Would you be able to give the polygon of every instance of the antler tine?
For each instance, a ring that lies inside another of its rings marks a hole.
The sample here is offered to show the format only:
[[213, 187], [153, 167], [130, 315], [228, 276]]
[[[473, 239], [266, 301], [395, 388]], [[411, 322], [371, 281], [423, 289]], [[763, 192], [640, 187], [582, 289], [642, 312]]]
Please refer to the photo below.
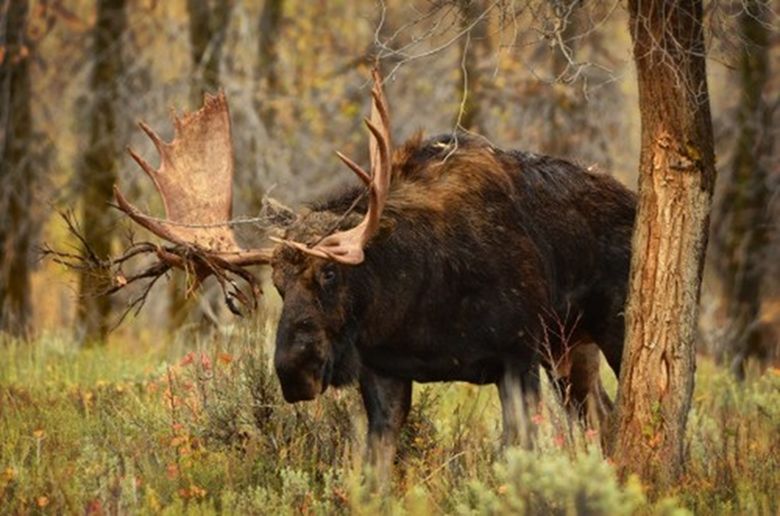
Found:
[[187, 244], [171, 232], [162, 224], [152, 219], [136, 208], [127, 200], [115, 184], [113, 190], [115, 199], [120, 210], [126, 214], [134, 221], [154, 234], [177, 245], [185, 245]]
[[370, 133], [369, 150], [371, 165], [371, 174], [366, 173], [364, 169], [342, 154], [337, 153], [340, 159], [368, 185], [370, 194], [368, 210], [362, 221], [356, 226], [348, 230], [335, 233], [326, 237], [312, 247], [297, 242], [285, 241], [283, 242], [308, 254], [346, 264], [355, 265], [362, 263], [365, 259], [364, 248], [367, 243], [378, 231], [381, 216], [389, 190], [391, 175], [391, 149], [389, 112], [382, 87], [382, 79], [376, 67], [372, 72], [373, 83], [372, 92], [372, 108], [370, 118], [365, 120]]
[[131, 148], [127, 146], [127, 151], [137, 164], [146, 172], [148, 176], [155, 180], [155, 176], [156, 170], [142, 157], [138, 154]]
[[146, 133], [160, 154], [164, 153], [165, 144], [157, 133], [149, 126], [143, 121], [139, 121], [138, 124], [141, 129]]
[[379, 229], [379, 221], [389, 189], [391, 170], [391, 149], [389, 116], [388, 109], [382, 86], [382, 78], [376, 66], [372, 71], [373, 84], [371, 92], [372, 96], [372, 105], [371, 116], [365, 122], [371, 134], [369, 145], [372, 177], [371, 192], [371, 198], [365, 220], [365, 228], [361, 240], [361, 245], [365, 245], [370, 238]]
[[366, 186], [371, 186], [371, 176], [361, 167], [348, 157], [342, 153], [336, 150], [336, 155], [353, 171]]

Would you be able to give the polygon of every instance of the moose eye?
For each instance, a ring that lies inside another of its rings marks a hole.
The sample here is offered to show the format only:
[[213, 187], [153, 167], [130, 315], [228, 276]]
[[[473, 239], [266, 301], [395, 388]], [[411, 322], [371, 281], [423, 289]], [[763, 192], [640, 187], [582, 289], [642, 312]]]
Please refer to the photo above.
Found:
[[323, 287], [326, 287], [332, 285], [336, 279], [336, 271], [334, 266], [328, 266], [323, 269], [321, 273], [321, 283]]

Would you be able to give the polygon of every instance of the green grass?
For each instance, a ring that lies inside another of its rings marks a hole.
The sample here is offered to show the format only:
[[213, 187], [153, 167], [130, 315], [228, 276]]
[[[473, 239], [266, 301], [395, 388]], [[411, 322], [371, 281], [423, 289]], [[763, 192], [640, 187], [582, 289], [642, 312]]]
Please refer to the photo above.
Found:
[[240, 326], [230, 333], [202, 339], [182, 334], [173, 339], [117, 338], [106, 348], [79, 350], [70, 339], [50, 334], [31, 342], [0, 341], [0, 514], [118, 513], [356, 514], [445, 514], [665, 514], [688, 509], [698, 514], [778, 514], [780, 485], [780, 375], [774, 370], [741, 386], [706, 360], [700, 363], [688, 432], [686, 475], [675, 489], [651, 501], [635, 478], [621, 484], [598, 446], [599, 436], [570, 427], [559, 406], [549, 399], [538, 417], [537, 450], [500, 449], [500, 414], [494, 388], [457, 384], [416, 386], [414, 410], [403, 433], [392, 485], [380, 485], [362, 461], [365, 420], [356, 389], [330, 391], [314, 403], [285, 405], [268, 361], [268, 331]]

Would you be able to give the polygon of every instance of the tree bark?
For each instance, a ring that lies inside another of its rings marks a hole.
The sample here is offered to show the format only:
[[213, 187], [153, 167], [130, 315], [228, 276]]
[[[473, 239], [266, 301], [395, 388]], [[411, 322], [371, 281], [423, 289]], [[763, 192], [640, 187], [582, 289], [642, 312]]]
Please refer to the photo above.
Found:
[[634, 57], [637, 70], [642, 129], [641, 142], [638, 214], [634, 230], [629, 295], [626, 312], [626, 342], [619, 383], [617, 433], [612, 456], [622, 473], [635, 472], [653, 491], [667, 487], [677, 479], [682, 469], [684, 436], [694, 382], [695, 360], [694, 340], [710, 207], [715, 174], [712, 128], [705, 68], [701, 0], [660, 0], [653, 2], [630, 0], [629, 5]]
[[763, 341], [759, 320], [761, 305], [761, 285], [765, 274], [766, 252], [769, 241], [768, 194], [768, 170], [766, 157], [772, 155], [773, 140], [771, 132], [770, 110], [762, 94], [770, 76], [769, 49], [768, 5], [758, 0], [746, 0], [739, 18], [740, 31], [743, 41], [739, 65], [740, 95], [736, 120], [737, 130], [734, 157], [718, 203], [721, 209], [714, 214], [713, 233], [714, 239], [713, 246], [715, 267], [723, 283], [723, 291], [729, 328], [726, 342], [715, 351], [720, 362], [732, 361], [733, 370], [739, 379], [744, 376], [744, 361], [751, 356], [768, 359], [770, 343]]
[[27, 334], [30, 312], [30, 283], [29, 272], [30, 250], [33, 227], [30, 211], [34, 170], [31, 161], [32, 122], [31, 117], [30, 48], [25, 36], [28, 7], [27, 0], [0, 3], [0, 20], [4, 26], [0, 32], [5, 36], [0, 42], [6, 53], [0, 60], [0, 155], [0, 267], [0, 331], [18, 336]]
[[[119, 101], [119, 86], [123, 70], [122, 39], [127, 26], [125, 0], [98, 0], [97, 5], [97, 18], [93, 32], [93, 55], [94, 63], [90, 83], [92, 94], [89, 146], [84, 155], [81, 169], [82, 205], [82, 222], [85, 239], [99, 259], [106, 258], [110, 255], [113, 231], [108, 202], [112, 200], [112, 188], [116, 181], [120, 150], [119, 138], [116, 121], [116, 107]], [[80, 276], [79, 301], [77, 308], [78, 327], [84, 344], [104, 343], [109, 329], [108, 322], [112, 301], [106, 296], [100, 295], [111, 281], [107, 276], [93, 271], [83, 271]]]

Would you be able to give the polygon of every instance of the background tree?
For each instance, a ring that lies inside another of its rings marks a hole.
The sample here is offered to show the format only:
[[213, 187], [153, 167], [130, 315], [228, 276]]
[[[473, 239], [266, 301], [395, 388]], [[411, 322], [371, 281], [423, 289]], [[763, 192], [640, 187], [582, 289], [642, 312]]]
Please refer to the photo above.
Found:
[[[120, 150], [123, 143], [118, 133], [116, 115], [123, 67], [122, 40], [127, 25], [125, 7], [125, 0], [98, 0], [97, 5], [96, 21], [93, 30], [93, 42], [92, 57], [94, 63], [90, 80], [91, 100], [88, 146], [81, 165], [82, 211], [83, 234], [97, 257], [105, 257], [110, 254], [112, 241], [111, 236], [115, 230], [108, 203], [112, 198], [112, 189], [117, 177]], [[106, 288], [110, 278], [92, 271], [83, 271], [80, 275], [77, 315], [79, 328], [84, 343], [103, 342], [109, 330], [110, 299], [98, 294]]]
[[189, 31], [190, 47], [193, 70], [191, 76], [191, 104], [194, 109], [201, 105], [203, 92], [213, 92], [220, 87], [220, 65], [233, 3], [231, 0], [187, 0], [187, 10], [190, 22]]
[[31, 49], [26, 33], [28, 14], [28, 0], [19, 0], [0, 3], [0, 47], [2, 54], [0, 61], [0, 197], [0, 238], [0, 331], [22, 336], [27, 330], [30, 313], [30, 272], [29, 268], [31, 243], [34, 231], [31, 210], [32, 189], [34, 172], [31, 140], [32, 136], [30, 67]]
[[462, 56], [460, 71], [460, 94], [463, 99], [457, 122], [463, 129], [484, 134], [483, 122], [479, 107], [483, 100], [481, 92], [482, 88], [481, 69], [491, 51], [488, 31], [489, 21], [484, 2], [480, 0], [458, 0], [458, 6], [461, 12], [460, 27], [466, 34], [460, 40]]
[[279, 63], [278, 42], [280, 33], [284, 2], [283, 0], [266, 0], [259, 18], [258, 31], [258, 45], [257, 49], [258, 55], [256, 69], [256, 78], [259, 89], [264, 89], [265, 102], [257, 102], [256, 108], [269, 134], [273, 130], [275, 121], [275, 98], [281, 91], [282, 82], [279, 73]]
[[[428, 135], [451, 131], [461, 101], [462, 5], [474, 5], [486, 12], [489, 51], [473, 55], [479, 110], [475, 127], [498, 146], [564, 155], [585, 166], [595, 165], [633, 188], [638, 167], [639, 123], [635, 86], [624, 53], [631, 40], [625, 25], [628, 12], [612, 3], [538, 0], [527, 2], [385, 2], [320, 2], [285, 0], [277, 28], [262, 32], [260, 20], [270, 20], [276, 1], [258, 2], [232, 0], [217, 73], [230, 100], [236, 160], [235, 214], [256, 215], [258, 202], [266, 192], [294, 206], [349, 183], [332, 151], [337, 148], [362, 161], [367, 160], [364, 128], [366, 68], [379, 55], [393, 109], [395, 138], [399, 143], [419, 129]], [[73, 129], [90, 119], [92, 59], [88, 49], [95, 22], [94, 2], [65, 3], [32, 1], [33, 23], [40, 7], [49, 13], [39, 26], [50, 35], [36, 42], [32, 65], [33, 127], [52, 142], [53, 166], [37, 181], [34, 201], [47, 242], [64, 247], [74, 244], [47, 208], [49, 200], [70, 206], [83, 195], [81, 172], [73, 170], [89, 140], [86, 132]], [[128, 22], [123, 34], [125, 64], [117, 123], [130, 126], [140, 118], [170, 136], [169, 107], [192, 107], [200, 92], [191, 79], [214, 55], [215, 45], [207, 43], [194, 59], [188, 1], [127, 3]], [[69, 278], [56, 264], [44, 263], [34, 269], [31, 284], [33, 326], [45, 330], [74, 325], [75, 305]], [[717, 141], [719, 156], [727, 157], [737, 137], [725, 129], [737, 124], [728, 115], [736, 101], [737, 73], [721, 64], [742, 47], [735, 44], [709, 62], [713, 112], [719, 115], [718, 133], [731, 137]], [[137, 200], [148, 199], [155, 214], [161, 213], [154, 193], [134, 165], [123, 157], [119, 180]], [[143, 331], [166, 332], [170, 297], [157, 295], [140, 315]], [[738, 2], [716, 2], [707, 13], [706, 30], [736, 19]], [[258, 82], [263, 55], [275, 54], [276, 93]], [[154, 152], [141, 131], [131, 130], [120, 141], [154, 160]], [[768, 307], [780, 305], [777, 286], [764, 296], [762, 312], [765, 321]], [[767, 158], [770, 185], [777, 185], [776, 147]], [[776, 99], [780, 80], [769, 74], [765, 98]], [[721, 42], [737, 30], [709, 32], [716, 53]], [[273, 106], [273, 129], [268, 132], [259, 107]], [[571, 61], [561, 54], [557, 32], [563, 30]], [[778, 239], [771, 236], [767, 262], [778, 254]], [[777, 34], [777, 16], [769, 17], [770, 37]], [[244, 225], [241, 236], [259, 235], [256, 227]], [[276, 51], [264, 54], [260, 46], [273, 45]], [[470, 51], [480, 45], [472, 33]], [[561, 83], [553, 81], [569, 65]], [[780, 274], [768, 272], [767, 284]], [[780, 204], [774, 195], [775, 216]], [[774, 324], [780, 329], [779, 309]]]
[[770, 5], [760, 0], [743, 1], [738, 24], [740, 39], [738, 70], [739, 80], [739, 99], [736, 109], [734, 144], [730, 162], [720, 180], [711, 229], [713, 240], [711, 244], [712, 262], [722, 289], [726, 329], [715, 348], [716, 357], [722, 362], [733, 362], [734, 372], [741, 378], [744, 374], [744, 361], [751, 356], [765, 361], [771, 353], [776, 339], [761, 321], [762, 285], [767, 278], [767, 268], [771, 222], [769, 200], [770, 160], [776, 135], [772, 131], [771, 111], [765, 92], [770, 76]]
[[548, 135], [542, 146], [542, 151], [554, 156], [569, 157], [576, 156], [577, 150], [571, 138], [564, 137], [572, 119], [581, 118], [576, 116], [586, 102], [578, 95], [576, 79], [577, 73], [575, 38], [580, 35], [578, 20], [580, 0], [570, 0], [566, 2], [553, 2], [556, 23], [552, 33], [552, 40], [553, 51], [550, 61], [552, 76], [551, 93], [549, 93]]
[[705, 67], [701, 0], [646, 2], [631, 0], [629, 5], [633, 50], [637, 71], [642, 130], [639, 174], [639, 205], [634, 234], [629, 297], [626, 312], [626, 341], [619, 384], [617, 433], [613, 457], [622, 471], [636, 471], [646, 483], [658, 489], [669, 485], [677, 479], [682, 467], [684, 436], [693, 388], [698, 300], [707, 235], [707, 225], [715, 175], [713, 141]]

